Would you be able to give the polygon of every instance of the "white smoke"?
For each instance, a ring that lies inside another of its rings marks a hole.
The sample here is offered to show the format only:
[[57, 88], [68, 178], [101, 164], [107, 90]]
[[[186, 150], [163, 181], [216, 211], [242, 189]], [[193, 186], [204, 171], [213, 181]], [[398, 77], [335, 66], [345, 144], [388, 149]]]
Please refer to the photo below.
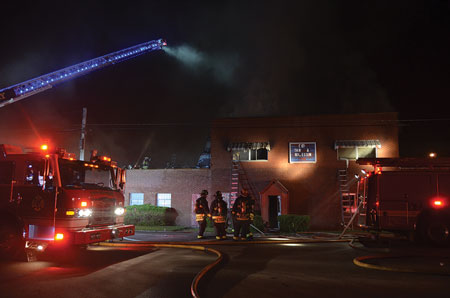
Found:
[[198, 50], [188, 45], [183, 45], [176, 47], [163, 47], [164, 51], [178, 60], [191, 70], [197, 72], [212, 71], [215, 79], [224, 84], [232, 84], [234, 72], [238, 65], [238, 59], [237, 55], [228, 54], [226, 55], [209, 55]]

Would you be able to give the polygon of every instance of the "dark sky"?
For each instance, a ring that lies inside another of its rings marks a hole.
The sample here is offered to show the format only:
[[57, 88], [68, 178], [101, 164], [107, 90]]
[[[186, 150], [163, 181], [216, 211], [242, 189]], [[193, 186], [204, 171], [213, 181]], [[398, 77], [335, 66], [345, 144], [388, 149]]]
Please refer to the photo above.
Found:
[[194, 166], [204, 146], [210, 121], [218, 117], [303, 115], [331, 113], [399, 112], [402, 121], [401, 154], [405, 156], [423, 156], [432, 149], [440, 156], [450, 156], [450, 116], [446, 106], [450, 96], [450, 1], [431, 0], [425, 1], [329, 1], [179, 1], [131, 1], [120, 5], [110, 1], [80, 2], [3, 3], [0, 21], [0, 35], [3, 39], [0, 54], [0, 89], [61, 68], [153, 39], [166, 38], [172, 51], [180, 54], [187, 49], [200, 60], [191, 65], [163, 51], [146, 54], [59, 85], [52, 89], [0, 109], [0, 143], [35, 144], [39, 138], [48, 139], [78, 154], [82, 107], [88, 108], [88, 126], [87, 149], [98, 148], [102, 153], [109, 154], [122, 165], [133, 164], [145, 156], [152, 156], [152, 167], [164, 167], [176, 156], [175, 166]]

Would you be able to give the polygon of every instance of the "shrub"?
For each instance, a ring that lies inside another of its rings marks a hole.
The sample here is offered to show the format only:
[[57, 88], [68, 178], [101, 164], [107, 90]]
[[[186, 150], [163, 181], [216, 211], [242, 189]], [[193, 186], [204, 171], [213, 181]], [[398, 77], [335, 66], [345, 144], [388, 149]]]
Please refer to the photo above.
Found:
[[166, 208], [164, 216], [164, 222], [166, 226], [175, 226], [176, 219], [178, 215], [178, 213], [175, 208]]
[[[261, 231], [265, 232], [264, 231], [265, 227], [264, 228], [264, 223], [261, 215], [256, 215], [256, 213], [252, 224], [254, 226]], [[251, 228], [252, 233], [259, 232], [257, 231], [252, 227]]]
[[174, 208], [161, 207], [155, 206], [148, 204], [142, 205], [134, 205], [126, 207], [127, 211], [125, 215], [125, 223], [143, 226], [156, 226], [171, 225], [175, 225], [176, 218], [178, 214]]
[[280, 231], [282, 232], [286, 232], [291, 233], [300, 232], [308, 230], [309, 226], [310, 218], [308, 215], [295, 215], [289, 214], [287, 215], [282, 215], [278, 216], [278, 218], [280, 225]]

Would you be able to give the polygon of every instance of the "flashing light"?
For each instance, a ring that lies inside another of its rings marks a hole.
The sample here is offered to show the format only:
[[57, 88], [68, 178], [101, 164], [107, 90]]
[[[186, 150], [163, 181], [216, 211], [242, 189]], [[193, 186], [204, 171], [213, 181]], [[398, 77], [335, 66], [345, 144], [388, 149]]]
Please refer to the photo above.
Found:
[[431, 158], [435, 158], [437, 156], [436, 153], [432, 152], [430, 153], [429, 154], [430, 159]]
[[124, 214], [125, 213], [125, 209], [123, 207], [119, 207], [115, 209], [114, 213], [118, 216], [120, 216]]
[[364, 175], [368, 174], [367, 173], [364, 169], [361, 169], [361, 173]]
[[46, 154], [45, 157], [48, 158], [51, 156], [48, 154]]
[[44, 247], [42, 245], [38, 245], [37, 248], [38, 251], [43, 251]]
[[375, 203], [376, 207], [379, 207], [379, 201], [378, 201]]
[[40, 147], [41, 150], [46, 151], [48, 150], [48, 145], [46, 144], [42, 144]]
[[62, 233], [57, 233], [55, 236], [55, 240], [63, 240], [64, 238], [64, 234]]
[[87, 217], [91, 216], [92, 212], [92, 210], [90, 209], [82, 209], [78, 211], [78, 216], [81, 217]]
[[87, 207], [87, 202], [86, 201], [82, 201], [81, 203], [81, 207]]
[[434, 209], [435, 208], [441, 208], [446, 206], [446, 201], [444, 199], [440, 198], [436, 198], [431, 201], [431, 204]]
[[67, 212], [66, 210], [66, 215], [71, 216], [72, 216], [76, 213], [72, 210], [68, 210]]
[[377, 167], [375, 171], [375, 174], [379, 175], [382, 174], [382, 168], [381, 167]]

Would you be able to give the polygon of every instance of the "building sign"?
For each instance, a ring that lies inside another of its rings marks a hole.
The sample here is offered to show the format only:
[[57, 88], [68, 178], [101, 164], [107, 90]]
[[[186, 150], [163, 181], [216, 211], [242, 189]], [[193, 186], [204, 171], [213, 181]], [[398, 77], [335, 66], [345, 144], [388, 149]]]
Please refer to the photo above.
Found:
[[316, 163], [316, 142], [290, 142], [289, 145], [289, 163]]

